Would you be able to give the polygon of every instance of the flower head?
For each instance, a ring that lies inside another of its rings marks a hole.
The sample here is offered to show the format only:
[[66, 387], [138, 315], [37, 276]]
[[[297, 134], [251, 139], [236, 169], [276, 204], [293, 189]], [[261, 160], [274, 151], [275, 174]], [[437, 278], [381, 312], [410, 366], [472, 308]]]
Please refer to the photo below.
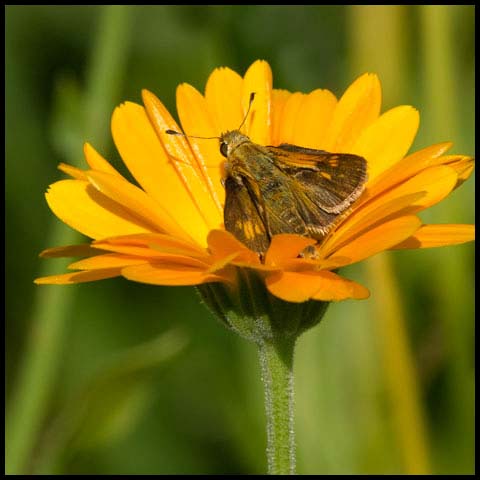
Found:
[[[143, 91], [143, 106], [128, 101], [117, 108], [112, 116], [112, 133], [118, 151], [138, 185], [128, 181], [88, 144], [83, 148], [89, 168], [82, 170], [63, 164], [58, 167], [73, 178], [52, 183], [46, 195], [49, 206], [62, 221], [91, 239], [90, 244], [51, 248], [41, 253], [45, 257], [70, 256], [84, 257], [68, 266], [75, 272], [36, 279], [39, 284], [70, 284], [120, 276], [139, 282], [161, 285], [197, 285], [220, 282], [230, 289], [237, 288], [243, 271], [255, 272], [272, 295], [288, 302], [327, 301], [369, 297], [367, 288], [335, 273], [336, 268], [357, 262], [388, 249], [433, 247], [466, 242], [474, 239], [474, 225], [423, 225], [417, 213], [437, 203], [468, 178], [473, 169], [473, 157], [445, 154], [452, 144], [440, 143], [406, 156], [418, 129], [419, 113], [411, 106], [399, 106], [381, 114], [381, 91], [378, 77], [368, 73], [357, 79], [338, 100], [330, 91], [318, 89], [308, 94], [273, 89], [271, 69], [265, 61], [255, 61], [243, 77], [228, 68], [215, 69], [208, 79], [204, 95], [186, 83], [177, 88], [177, 110], [184, 133], [201, 137], [218, 137], [224, 132], [238, 129], [244, 119], [242, 132], [257, 144], [274, 146], [286, 143], [330, 152], [355, 154], [367, 160], [368, 179], [362, 194], [338, 220], [323, 240], [292, 234], [274, 235], [264, 256], [259, 256], [224, 228], [225, 190], [223, 184], [225, 161], [215, 140], [169, 135], [166, 130], [181, 130], [158, 98], [149, 91]], [[249, 116], [245, 117], [252, 91], [256, 94]], [[301, 255], [305, 249], [315, 246], [315, 257]]]

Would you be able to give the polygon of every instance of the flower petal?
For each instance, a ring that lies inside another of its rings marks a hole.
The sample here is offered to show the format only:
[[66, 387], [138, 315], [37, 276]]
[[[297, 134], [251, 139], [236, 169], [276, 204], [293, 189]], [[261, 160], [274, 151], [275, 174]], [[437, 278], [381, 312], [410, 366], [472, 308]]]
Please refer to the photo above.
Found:
[[[142, 96], [149, 119], [169, 158], [171, 164], [184, 183], [191, 198], [197, 207], [201, 215], [205, 220], [209, 228], [216, 228], [223, 222], [221, 208], [216, 204], [214, 199], [211, 194], [210, 185], [206, 182], [206, 178], [203, 174], [202, 169], [194, 155], [186, 138], [182, 136], [173, 136], [166, 133], [168, 129], [178, 131], [178, 126], [169, 112], [158, 98], [153, 94], [146, 90], [142, 90]], [[205, 240], [202, 235], [203, 245], [205, 244]]]
[[374, 228], [370, 229], [343, 247], [333, 253], [322, 266], [325, 268], [337, 268], [340, 266], [354, 263], [374, 255], [391, 247], [398, 244], [413, 234], [421, 225], [421, 221], [415, 216], [404, 216], [384, 223]]
[[352, 145], [351, 152], [364, 157], [368, 163], [368, 183], [372, 182], [377, 176], [402, 159], [409, 149], [414, 139], [418, 129], [419, 123], [419, 115], [417, 110], [410, 106], [399, 106], [388, 111], [383, 114], [360, 134], [357, 141]]
[[233, 253], [237, 253], [235, 259], [240, 262], [245, 262], [253, 268], [256, 265], [261, 264], [257, 254], [250, 250], [233, 236], [231, 233], [223, 230], [212, 230], [208, 236], [208, 246], [213, 256], [217, 258], [223, 258], [232, 254]]
[[120, 268], [110, 268], [112, 269], [95, 270], [69, 273], [65, 274], [36, 278], [33, 283], [40, 284], [58, 284], [56, 285], [74, 284], [100, 280], [116, 277], [121, 275]]
[[74, 257], [79, 257], [92, 256], [102, 254], [106, 252], [100, 248], [96, 248], [89, 244], [81, 244], [79, 245], [75, 245], [56, 247], [50, 248], [42, 251], [39, 256], [43, 258], [51, 258]]
[[[205, 244], [208, 228], [205, 220], [200, 213], [189, 192], [186, 184], [160, 142], [145, 112], [144, 108], [131, 102], [127, 102], [116, 109], [112, 118], [112, 133], [118, 150], [129, 170], [149, 196], [158, 202], [197, 242]], [[191, 171], [194, 167], [189, 167]]]
[[91, 184], [99, 191], [114, 201], [122, 205], [134, 215], [139, 217], [145, 224], [150, 225], [153, 231], [167, 232], [180, 237], [190, 239], [188, 235], [169, 214], [153, 199], [142, 190], [124, 179], [104, 172], [90, 170], [86, 173]]
[[265, 281], [268, 289], [272, 294], [288, 302], [303, 302], [311, 299], [327, 301], [335, 301], [344, 300], [350, 298], [361, 299], [368, 298], [369, 292], [365, 287], [350, 280], [344, 278], [330, 271], [323, 270], [316, 272], [277, 272], [268, 276]]
[[[149, 234], [129, 235], [107, 238], [95, 241], [94, 246], [107, 250], [111, 250], [120, 252], [129, 253], [133, 255], [144, 255], [143, 249], [148, 249], [151, 255], [155, 256], [158, 254], [170, 254], [188, 256], [196, 258], [202, 258], [205, 262], [208, 257], [207, 253], [204, 249], [200, 248], [196, 244], [168, 235], [154, 233], [156, 234]], [[122, 247], [124, 250], [112, 250], [117, 247]]]
[[87, 182], [76, 180], [63, 180], [50, 185], [46, 195], [47, 203], [57, 217], [71, 227], [89, 237], [95, 239], [119, 235], [150, 232], [151, 228], [129, 212], [122, 206], [106, 197]]
[[465, 224], [440, 224], [438, 225], [422, 225], [413, 235], [402, 242], [390, 248], [393, 249], [402, 249], [429, 248], [442, 246], [459, 244], [475, 240], [475, 225]]
[[246, 125], [245, 131], [253, 142], [263, 145], [271, 145], [271, 108], [272, 86], [272, 73], [269, 64], [261, 59], [253, 63], [248, 69], [244, 77], [243, 88], [243, 107], [245, 112], [248, 108], [251, 94], [255, 92], [255, 97], [248, 117], [245, 123]]
[[135, 257], [114, 253], [110, 253], [103, 255], [99, 255], [80, 260], [69, 265], [67, 268], [77, 270], [92, 270], [117, 268], [121, 268], [130, 265], [142, 264], [147, 262], [146, 258]]
[[332, 120], [333, 114], [337, 105], [337, 98], [328, 90], [317, 89], [308, 94], [303, 97], [299, 116], [297, 117], [292, 140], [292, 144], [317, 149], [325, 149], [325, 136], [327, 128]]
[[285, 260], [295, 258], [307, 247], [316, 244], [316, 240], [292, 234], [279, 234], [272, 237], [271, 243], [266, 253], [265, 260], [265, 264], [270, 265], [279, 264]]
[[87, 162], [91, 169], [100, 171], [123, 178], [123, 176], [102, 156], [88, 143], [84, 143], [84, 154]]
[[196, 285], [209, 282], [225, 282], [228, 280], [220, 275], [207, 273], [204, 269], [200, 269], [193, 266], [180, 265], [173, 263], [151, 263], [126, 267], [122, 271], [122, 275], [127, 279], [143, 283], [158, 285]]
[[367, 188], [364, 197], [365, 199], [374, 196], [380, 192], [414, 176], [422, 170], [431, 166], [444, 163], [436, 160], [452, 146], [452, 142], [445, 142], [439, 144], [433, 145], [425, 148], [405, 157], [390, 167], [374, 178], [369, 180]]
[[384, 200], [380, 197], [378, 201], [373, 202], [366, 207], [355, 211], [329, 236], [323, 241], [318, 251], [319, 255], [326, 257], [341, 246], [351, 241], [362, 232], [387, 220], [391, 220], [396, 216], [405, 215], [413, 212], [415, 202], [425, 196], [427, 192], [417, 192], [409, 194], [403, 195], [400, 194], [389, 200]]
[[205, 90], [205, 99], [210, 113], [216, 129], [216, 135], [222, 132], [238, 129], [243, 119], [245, 113], [242, 107], [242, 88], [243, 80], [241, 76], [229, 68], [225, 67], [221, 67], [214, 70], [208, 79]]
[[[224, 174], [223, 170], [223, 166], [225, 159], [220, 153], [218, 139], [209, 137], [218, 137], [220, 131], [216, 125], [212, 116], [209, 112], [208, 106], [203, 96], [193, 87], [187, 84], [182, 84], [177, 89], [177, 109], [183, 130], [188, 135], [193, 135], [187, 139], [194, 153], [203, 176], [208, 187], [211, 195], [217, 206], [219, 212], [223, 212], [222, 208], [225, 198], [225, 191], [221, 182]], [[193, 138], [196, 136], [204, 137], [208, 139]]]
[[68, 175], [75, 179], [80, 180], [87, 180], [85, 173], [85, 171], [73, 166], [64, 163], [60, 163], [57, 168]]
[[279, 145], [282, 141], [281, 136], [283, 117], [283, 112], [287, 101], [292, 94], [292, 93], [287, 90], [281, 89], [273, 89], [272, 92], [271, 119], [272, 123], [271, 132], [271, 144], [275, 146]]
[[381, 100], [381, 87], [377, 75], [367, 73], [360, 77], [350, 85], [338, 102], [335, 109], [331, 122], [325, 135], [324, 147], [326, 151], [335, 152], [354, 153], [351, 148], [363, 130], [377, 118], [380, 112]]

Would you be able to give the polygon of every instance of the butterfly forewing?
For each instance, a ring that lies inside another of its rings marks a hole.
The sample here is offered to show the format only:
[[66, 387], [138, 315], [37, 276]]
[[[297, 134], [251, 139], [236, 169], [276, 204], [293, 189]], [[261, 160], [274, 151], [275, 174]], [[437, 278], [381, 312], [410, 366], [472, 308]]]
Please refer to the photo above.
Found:
[[239, 240], [252, 250], [258, 253], [264, 253], [267, 249], [269, 245], [270, 239], [267, 233], [266, 220], [263, 218], [261, 201], [248, 186], [247, 181], [229, 176], [225, 181], [226, 198], [224, 210], [224, 222], [226, 230], [230, 232]]

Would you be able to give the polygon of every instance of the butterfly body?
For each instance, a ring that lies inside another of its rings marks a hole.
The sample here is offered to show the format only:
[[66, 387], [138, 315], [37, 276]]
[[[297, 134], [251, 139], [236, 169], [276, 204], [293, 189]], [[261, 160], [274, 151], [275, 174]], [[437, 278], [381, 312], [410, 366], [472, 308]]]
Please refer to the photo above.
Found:
[[267, 250], [272, 236], [281, 233], [292, 233], [311, 237], [321, 240], [332, 227], [337, 219], [362, 193], [366, 179], [366, 160], [356, 155], [332, 153], [285, 144], [276, 147], [258, 145], [236, 129], [222, 134], [220, 138], [220, 152], [226, 157], [224, 186], [226, 190], [224, 213], [225, 228], [249, 248], [262, 255]]

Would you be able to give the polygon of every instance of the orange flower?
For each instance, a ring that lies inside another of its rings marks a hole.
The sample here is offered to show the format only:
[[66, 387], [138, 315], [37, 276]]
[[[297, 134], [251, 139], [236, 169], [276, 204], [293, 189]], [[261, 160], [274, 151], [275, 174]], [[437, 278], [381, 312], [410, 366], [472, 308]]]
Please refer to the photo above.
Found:
[[251, 91], [256, 93], [253, 110], [242, 130], [256, 143], [263, 145], [293, 144], [332, 152], [351, 153], [364, 157], [368, 163], [368, 180], [364, 193], [317, 248], [318, 256], [315, 260], [298, 257], [301, 251], [317, 241], [288, 233], [274, 236], [263, 261], [223, 228], [224, 189], [221, 182], [224, 161], [216, 141], [168, 135], [166, 129], [180, 130], [160, 100], [148, 91], [143, 91], [144, 106], [127, 101], [115, 110], [112, 119], [112, 134], [119, 153], [139, 186], [130, 183], [87, 143], [84, 150], [89, 169], [82, 170], [63, 164], [59, 168], [73, 178], [51, 184], [46, 196], [50, 208], [65, 223], [92, 239], [91, 244], [52, 248], [41, 253], [43, 257], [80, 256], [84, 258], [69, 265], [75, 272], [36, 279], [38, 284], [70, 284], [120, 276], [139, 282], [161, 285], [197, 285], [220, 281], [235, 290], [242, 271], [256, 271], [272, 295], [289, 302], [324, 301], [367, 298], [369, 293], [366, 288], [333, 272], [337, 268], [357, 262], [387, 249], [435, 247], [474, 240], [474, 225], [423, 225], [416, 214], [440, 201], [470, 176], [473, 169], [473, 158], [461, 155], [444, 155], [451, 143], [440, 143], [406, 156], [418, 129], [419, 113], [411, 106], [399, 106], [380, 115], [381, 93], [379, 80], [374, 74], [366, 74], [357, 79], [338, 100], [330, 91], [318, 89], [308, 94], [273, 89], [271, 69], [265, 61], [255, 61], [243, 78], [228, 68], [218, 68], [210, 75], [203, 95], [186, 83], [177, 88], [177, 108], [183, 131], [196, 136], [218, 137], [222, 132], [237, 129], [245, 115]]

